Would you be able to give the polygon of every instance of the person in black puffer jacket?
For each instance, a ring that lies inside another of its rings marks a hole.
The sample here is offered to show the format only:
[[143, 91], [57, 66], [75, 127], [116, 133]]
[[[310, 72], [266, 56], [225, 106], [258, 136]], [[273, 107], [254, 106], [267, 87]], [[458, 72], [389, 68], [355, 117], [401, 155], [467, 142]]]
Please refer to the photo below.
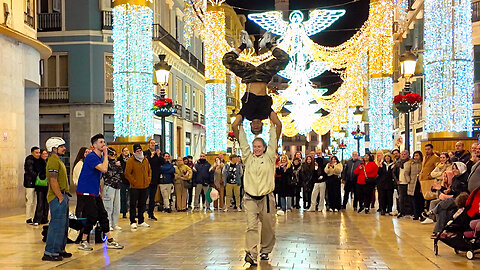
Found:
[[303, 190], [304, 211], [305, 210], [311, 208], [311, 199], [313, 187], [317, 177], [316, 176], [315, 163], [312, 157], [311, 156], [307, 156], [300, 170], [300, 180]]
[[[205, 197], [209, 187], [213, 185], [213, 175], [210, 171], [211, 164], [206, 160], [206, 156], [203, 152], [201, 155], [200, 153], [200, 159], [196, 163], [193, 168], [194, 174], [194, 178], [193, 182], [195, 189], [194, 210], [199, 210], [199, 205], [201, 192], [203, 192]], [[210, 210], [210, 205], [208, 201], [206, 201], [206, 207], [203, 209]]]
[[393, 205], [394, 180], [393, 175], [393, 164], [394, 166], [393, 158], [390, 154], [386, 154], [383, 161], [379, 167], [377, 181], [377, 186], [379, 203], [379, 207], [381, 215], [385, 215], [387, 213], [391, 214]]
[[[37, 199], [35, 214], [33, 221], [34, 225], [44, 224], [48, 224], [49, 205], [47, 199], [48, 187], [48, 183], [47, 186], [39, 186], [35, 185], [35, 191]], [[35, 159], [34, 164], [35, 171], [37, 171], [39, 179], [46, 179], [46, 160], [42, 158], [38, 158], [40, 159]], [[41, 153], [46, 152], [46, 150], [41, 150]]]
[[169, 153], [165, 153], [164, 152], [159, 171], [160, 175], [159, 181], [160, 187], [160, 191], [163, 199], [163, 203], [164, 211], [168, 213], [171, 213], [170, 201], [170, 197], [173, 191], [174, 183], [174, 178], [175, 170], [174, 166], [171, 162], [171, 157]]
[[[279, 165], [276, 169], [276, 174], [279, 175], [279, 194], [281, 209], [284, 212], [291, 209], [291, 201], [294, 194], [294, 186], [292, 186], [293, 168], [292, 170], [291, 164], [286, 155], [282, 155]], [[282, 212], [278, 211], [277, 214], [282, 215]]]

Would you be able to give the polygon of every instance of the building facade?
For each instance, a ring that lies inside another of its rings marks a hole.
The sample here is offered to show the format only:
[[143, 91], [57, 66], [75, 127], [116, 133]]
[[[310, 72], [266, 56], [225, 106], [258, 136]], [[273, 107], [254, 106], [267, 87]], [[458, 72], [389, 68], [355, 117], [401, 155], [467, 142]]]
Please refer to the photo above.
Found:
[[[424, 48], [424, 0], [403, 0], [398, 2], [395, 12], [394, 35], [395, 44], [394, 55], [394, 95], [398, 94], [405, 88], [405, 80], [402, 76], [399, 58], [405, 51], [411, 49], [418, 57], [415, 74], [411, 80], [411, 91], [419, 94], [425, 98]], [[444, 138], [443, 143], [438, 145], [445, 145], [446, 149], [454, 150], [454, 141], [459, 138], [474, 140], [478, 137], [480, 129], [480, 20], [480, 0], [472, 0], [472, 37], [474, 48], [474, 84], [475, 86], [473, 98], [473, 129], [466, 134], [451, 134], [453, 138]], [[410, 151], [422, 150], [422, 144], [429, 140], [429, 135], [424, 131], [425, 125], [425, 106], [420, 106], [417, 110], [410, 114]], [[399, 137], [405, 138], [405, 114], [394, 112], [394, 137], [396, 141]]]
[[29, 154], [31, 146], [39, 146], [39, 93], [41, 65], [51, 54], [51, 49], [43, 43], [37, 40], [36, 19], [36, 2], [32, 0], [20, 0], [16, 1], [0, 1], [0, 14], [2, 14], [0, 21], [0, 62], [3, 66], [0, 70], [0, 112], [2, 116], [0, 120], [0, 131], [1, 135], [0, 144], [0, 210], [24, 205], [23, 176], [23, 164], [25, 156]]
[[[112, 0], [87, 0], [81, 1], [59, 0], [40, 1], [38, 18], [39, 30], [39, 39], [52, 47], [53, 53], [46, 63], [40, 91], [40, 137], [42, 142], [52, 135], [58, 135], [67, 139], [70, 160], [66, 163], [72, 162], [81, 146], [89, 146], [89, 138], [96, 133], [104, 133], [108, 141], [114, 141], [113, 77]], [[192, 38], [192, 46], [187, 50], [183, 40], [183, 0], [155, 0], [154, 4], [153, 45], [153, 55], [166, 54], [166, 60], [172, 67], [167, 97], [172, 98], [178, 112], [166, 119], [166, 150], [174, 156], [192, 155], [197, 156], [204, 150], [204, 86], [202, 44], [198, 34]], [[160, 118], [154, 118], [154, 139], [159, 142], [162, 134]], [[152, 85], [152, 90], [157, 96], [160, 92]]]

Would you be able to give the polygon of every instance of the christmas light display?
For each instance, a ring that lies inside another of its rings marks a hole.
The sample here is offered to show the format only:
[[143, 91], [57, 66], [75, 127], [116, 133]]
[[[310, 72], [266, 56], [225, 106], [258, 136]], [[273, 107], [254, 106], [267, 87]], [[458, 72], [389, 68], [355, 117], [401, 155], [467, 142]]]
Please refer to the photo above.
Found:
[[230, 48], [225, 39], [225, 12], [219, 7], [224, 1], [218, 0], [209, 2], [213, 5], [208, 7], [204, 17], [204, 26], [202, 32], [202, 38], [209, 42], [204, 42], [205, 74], [206, 79], [205, 94], [205, 102], [206, 146], [207, 152], [225, 151], [227, 148], [227, 137], [224, 135], [228, 132], [227, 125], [226, 96], [226, 77], [227, 71], [222, 62], [223, 56]]
[[151, 8], [152, 2], [148, 0], [140, 1], [127, 0], [121, 1], [118, 0], [113, 2], [114, 6], [113, 13], [113, 29], [112, 33], [113, 43], [113, 85], [115, 94], [114, 97], [114, 121], [115, 137], [134, 137], [138, 136], [151, 137], [153, 134], [153, 116], [150, 109], [154, 101], [152, 80], [153, 72], [152, 37], [153, 12]]
[[425, 20], [424, 27], [425, 39], [424, 65], [425, 75], [425, 106], [426, 110], [425, 129], [427, 133], [447, 131], [459, 132], [472, 130], [473, 92], [474, 88], [473, 75], [473, 56], [471, 10], [470, 1], [462, 0], [424, 0]]
[[185, 47], [188, 48], [191, 46], [191, 39], [195, 32], [200, 33], [202, 29], [203, 19], [203, 11], [206, 10], [206, 1], [200, 0], [184, 0], [184, 15], [183, 19], [184, 23], [183, 35]]
[[393, 131], [392, 96], [393, 90], [393, 81], [391, 77], [380, 77], [378, 78], [374, 78], [370, 80], [369, 95], [369, 108], [368, 112], [369, 120], [370, 144], [370, 149], [377, 150], [390, 149], [393, 145], [393, 139], [392, 135]]

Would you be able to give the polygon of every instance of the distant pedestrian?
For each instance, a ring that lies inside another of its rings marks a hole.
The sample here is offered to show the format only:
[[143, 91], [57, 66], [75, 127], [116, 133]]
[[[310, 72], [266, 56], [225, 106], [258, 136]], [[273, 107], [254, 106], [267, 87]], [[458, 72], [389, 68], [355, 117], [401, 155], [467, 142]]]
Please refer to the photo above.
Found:
[[26, 224], [33, 224], [33, 221], [35, 212], [37, 197], [36, 199], [35, 187], [35, 183], [37, 178], [40, 172], [35, 165], [40, 159], [41, 153], [39, 147], [31, 147], [31, 154], [25, 158], [24, 167], [24, 182], [23, 184], [25, 189], [26, 207]]

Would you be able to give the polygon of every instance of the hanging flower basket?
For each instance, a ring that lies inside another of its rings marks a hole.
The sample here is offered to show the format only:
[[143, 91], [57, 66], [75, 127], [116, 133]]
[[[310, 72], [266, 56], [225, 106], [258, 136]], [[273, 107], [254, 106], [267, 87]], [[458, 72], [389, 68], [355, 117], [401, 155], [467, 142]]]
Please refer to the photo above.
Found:
[[400, 94], [395, 96], [393, 100], [394, 106], [396, 110], [402, 113], [412, 112], [416, 110], [421, 104], [422, 102], [422, 98], [419, 94], [415, 93], [409, 93], [405, 95]]
[[232, 141], [232, 142], [236, 141], [236, 137], [235, 137], [233, 132], [229, 132], [228, 135], [228, 140]]
[[341, 142], [338, 146], [339, 149], [346, 149], [347, 147], [347, 145], [342, 143]]
[[154, 115], [158, 116], [159, 117], [167, 117], [171, 115], [176, 112], [176, 110], [173, 106], [173, 104], [172, 99], [168, 98], [164, 98], [166, 99], [160, 99], [155, 101], [153, 106], [151, 110], [153, 111]]
[[354, 131], [353, 130], [351, 134], [353, 135], [354, 139], [359, 140], [363, 138], [364, 138], [365, 134], [366, 136], [365, 132], [361, 131], [360, 132]]

